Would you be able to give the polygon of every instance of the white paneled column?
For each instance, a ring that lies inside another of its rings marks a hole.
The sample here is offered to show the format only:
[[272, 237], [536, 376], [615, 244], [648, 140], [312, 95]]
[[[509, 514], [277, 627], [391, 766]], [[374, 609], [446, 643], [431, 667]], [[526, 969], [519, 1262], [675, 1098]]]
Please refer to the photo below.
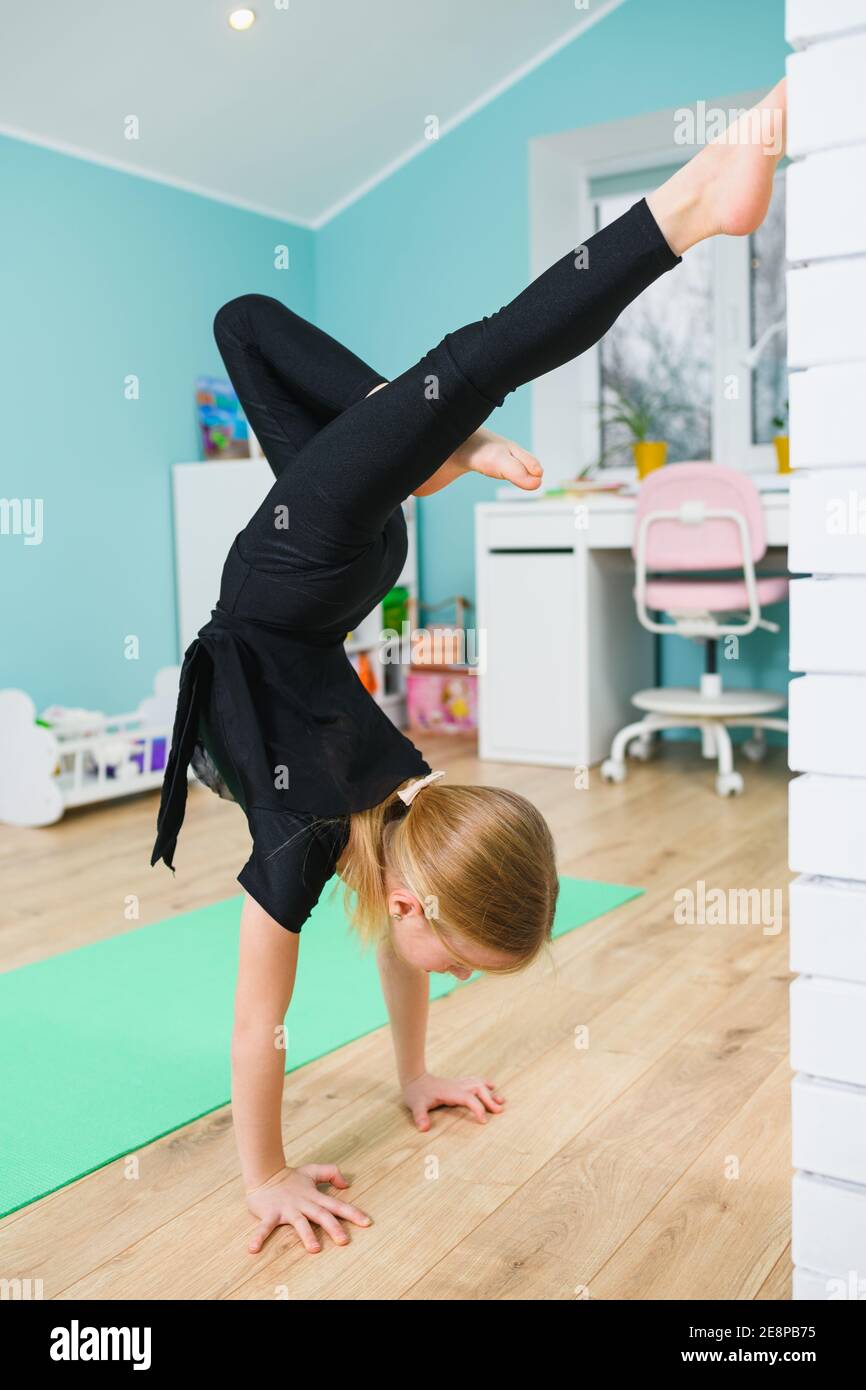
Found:
[[802, 673], [791, 683], [789, 763], [796, 776], [790, 787], [789, 863], [798, 876], [790, 893], [792, 989], [791, 1034], [793, 1133], [793, 1297], [797, 1299], [866, 1299], [866, 191], [866, 0], [787, 0], [786, 38], [798, 50], [788, 59], [789, 123], [787, 198], [789, 385], [792, 476], [789, 567], [796, 576], [791, 585], [791, 671]]

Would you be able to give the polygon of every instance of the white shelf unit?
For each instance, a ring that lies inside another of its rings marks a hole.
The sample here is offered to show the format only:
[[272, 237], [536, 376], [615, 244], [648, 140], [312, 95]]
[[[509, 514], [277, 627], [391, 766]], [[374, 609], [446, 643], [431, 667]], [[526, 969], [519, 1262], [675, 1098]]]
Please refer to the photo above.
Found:
[[[386, 640], [382, 635], [384, 628], [383, 604], [379, 604], [363, 621], [359, 628], [350, 634], [345, 644], [349, 656], [365, 653], [374, 664], [379, 688], [374, 694], [376, 701], [398, 727], [405, 728], [407, 721], [406, 694], [406, 672], [404, 666], [387, 659]], [[409, 543], [406, 562], [396, 584], [405, 588], [410, 601], [418, 596], [415, 532], [416, 518], [414, 497], [403, 504]]]
[[[259, 506], [274, 482], [267, 460], [255, 458], [214, 462], [183, 462], [175, 464], [172, 471], [179, 648], [179, 659], [209, 617], [218, 597], [223, 563], [235, 537]], [[350, 637], [346, 645], [350, 654], [366, 652], [374, 663], [379, 687], [374, 697], [397, 726], [404, 727], [406, 720], [405, 673], [401, 667], [383, 661], [384, 650], [382, 605], [378, 605]], [[412, 496], [403, 504], [408, 536], [407, 560], [396, 584], [406, 587], [410, 598], [418, 598], [417, 533], [417, 502]]]
[[866, 385], [866, 200], [866, 122], [862, 100], [862, 76], [866, 68], [866, 0], [787, 0], [786, 38], [798, 50], [788, 58], [790, 168], [787, 177], [788, 332], [792, 479], [789, 566], [795, 575], [791, 587], [791, 669], [802, 674], [791, 685], [789, 761], [794, 777], [789, 801], [789, 865], [799, 875], [790, 891], [791, 947], [791, 1036], [793, 1136], [793, 1298], [799, 1300], [866, 1299], [866, 636], [866, 433], [862, 425], [862, 401]]

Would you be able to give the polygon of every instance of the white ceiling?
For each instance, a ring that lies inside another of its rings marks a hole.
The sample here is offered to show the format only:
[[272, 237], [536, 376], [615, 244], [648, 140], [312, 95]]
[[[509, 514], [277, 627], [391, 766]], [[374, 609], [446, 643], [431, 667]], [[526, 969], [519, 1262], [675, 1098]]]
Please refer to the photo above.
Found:
[[[587, 13], [570, 0], [251, 0], [258, 20], [247, 33], [232, 32], [227, 22], [230, 0], [0, 0], [0, 130], [316, 226], [400, 163], [426, 147], [424, 122], [432, 113], [447, 129], [623, 0], [595, 0]], [[138, 116], [140, 139], [124, 138], [124, 118]]]

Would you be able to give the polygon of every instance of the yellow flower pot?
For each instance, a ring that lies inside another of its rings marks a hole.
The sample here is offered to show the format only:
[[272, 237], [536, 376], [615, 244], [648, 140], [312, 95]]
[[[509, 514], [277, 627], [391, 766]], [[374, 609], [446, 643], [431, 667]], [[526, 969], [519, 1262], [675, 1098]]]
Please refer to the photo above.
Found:
[[665, 464], [668, 445], [666, 441], [646, 440], [632, 443], [632, 449], [639, 479], [643, 479], [650, 473], [661, 467]]
[[780, 473], [788, 473], [791, 471], [789, 458], [789, 435], [776, 435], [773, 442], [775, 447], [777, 459], [777, 471]]

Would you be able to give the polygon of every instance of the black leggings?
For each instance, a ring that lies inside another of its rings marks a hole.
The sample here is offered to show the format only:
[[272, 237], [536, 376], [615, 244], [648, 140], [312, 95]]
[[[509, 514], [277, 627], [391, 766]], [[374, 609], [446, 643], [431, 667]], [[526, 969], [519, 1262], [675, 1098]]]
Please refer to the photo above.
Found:
[[516, 388], [574, 358], [600, 339], [625, 307], [650, 283], [678, 263], [643, 198], [607, 227], [592, 236], [578, 254], [569, 252], [498, 312], [448, 334], [418, 362], [372, 395], [367, 394], [385, 379], [339, 343], [272, 298], [249, 294], [226, 304], [217, 314], [214, 329], [225, 366], [277, 479], [268, 497], [238, 538], [238, 553], [252, 569], [290, 580], [322, 565], [348, 565], [380, 536], [391, 513], [449, 457]]

